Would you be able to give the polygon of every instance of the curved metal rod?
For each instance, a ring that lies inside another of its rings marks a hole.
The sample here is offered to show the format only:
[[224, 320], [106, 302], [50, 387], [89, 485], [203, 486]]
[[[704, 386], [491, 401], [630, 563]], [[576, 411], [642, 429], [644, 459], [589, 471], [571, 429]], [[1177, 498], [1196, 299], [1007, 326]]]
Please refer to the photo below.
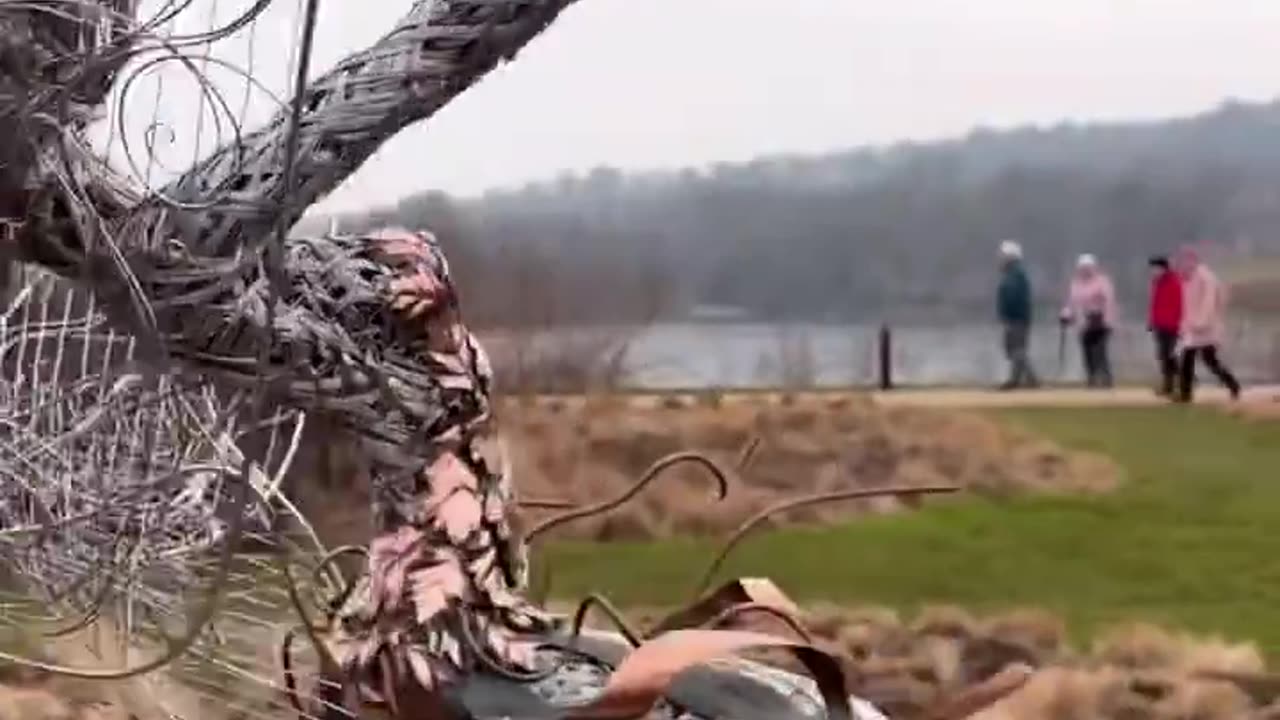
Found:
[[[308, 711], [304, 705], [298, 689], [297, 674], [294, 669], [294, 658], [292, 650], [297, 630], [304, 627], [301, 625], [294, 625], [288, 629], [282, 639], [279, 649], [285, 693], [290, 704], [299, 716], [299, 720], [321, 720]], [[355, 716], [342, 707], [331, 702], [321, 697], [316, 697], [316, 701], [322, 707], [332, 711], [336, 711], [344, 717], [356, 720]], [[333, 685], [332, 681], [321, 678], [318, 683]]]
[[578, 507], [578, 504], [568, 500], [550, 499], [521, 499], [517, 501], [518, 507], [529, 509], [574, 509]]
[[554, 666], [546, 669], [526, 672], [514, 670], [505, 666], [489, 655], [488, 650], [477, 638], [470, 622], [470, 614], [460, 612], [458, 625], [464, 642], [468, 645], [476, 659], [490, 671], [505, 678], [522, 683], [538, 682], [556, 673], [559, 668]]
[[323, 667], [331, 669], [341, 667], [319, 635], [320, 629], [316, 626], [302, 601], [297, 585], [292, 574], [291, 555], [287, 549], [285, 554], [276, 555], [276, 564], [284, 580], [288, 598], [299, 619], [301, 625], [307, 633], [308, 638], [321, 661]]
[[176, 640], [159, 631], [169, 649], [158, 657], [133, 667], [115, 671], [95, 671], [75, 668], [27, 658], [0, 650], [0, 659], [64, 677], [89, 680], [123, 680], [143, 675], [166, 666], [188, 651], [195, 643], [216, 614], [225, 596], [225, 591], [236, 549], [240, 546], [247, 512], [245, 507], [249, 492], [249, 482], [242, 481], [231, 502], [232, 516], [212, 584], [212, 592], [195, 614], [195, 620], [189, 624], [185, 635]]
[[339, 569], [332, 567], [337, 560], [347, 555], [357, 554], [363, 556], [367, 560], [370, 554], [366, 547], [357, 545], [343, 545], [330, 551], [322, 557], [312, 572], [312, 583], [318, 585], [322, 575], [331, 569], [330, 579], [338, 578], [339, 591], [336, 596], [326, 603], [331, 613], [335, 613], [345, 604], [357, 587], [358, 580], [348, 580]]
[[398, 682], [397, 663], [394, 662], [387, 649], [383, 648], [379, 654], [378, 661], [381, 670], [382, 692], [385, 706], [393, 720], [402, 720], [403, 716], [400, 707], [397, 690]]
[[529, 597], [534, 604], [540, 606], [545, 606], [550, 597], [553, 579], [553, 569], [550, 561], [544, 559], [540, 567], [538, 574], [538, 583], [536, 587], [532, 586], [530, 588]]
[[40, 633], [45, 638], [58, 638], [70, 635], [88, 626], [97, 620], [101, 615], [101, 610], [114, 586], [110, 581], [105, 581], [100, 592], [96, 594], [91, 603], [89, 610], [78, 620], [66, 627]]
[[744, 471], [754, 459], [762, 442], [762, 438], [757, 435], [751, 437], [740, 451], [737, 462], [737, 466], [740, 472]]
[[601, 595], [593, 593], [584, 598], [579, 604], [572, 619], [571, 630], [571, 636], [575, 638], [579, 636], [583, 627], [588, 612], [594, 607], [602, 611], [633, 648], [639, 647], [641, 643], [639, 637], [624, 619], [620, 611], [606, 598]]
[[[519, 499], [517, 503], [519, 507], [529, 509], [575, 509], [579, 507], [578, 503], [570, 500], [534, 498], [528, 499]], [[746, 469], [755, 456], [758, 449], [762, 442], [760, 436], [752, 436], [740, 451], [736, 465], [740, 472]]]
[[[48, 505], [33, 487], [28, 483], [26, 479], [0, 466], [0, 473], [4, 474], [8, 480], [24, 491], [30, 501], [34, 514], [38, 515], [40, 524], [45, 528], [52, 528], [58, 523]], [[21, 460], [26, 460], [20, 456], [14, 456]], [[38, 468], [31, 468], [38, 471]]]
[[296, 631], [300, 627], [295, 625], [287, 630], [281, 642], [279, 650], [286, 696], [290, 704], [298, 715], [299, 720], [311, 720], [311, 716], [304, 707], [298, 692], [297, 678], [293, 668], [293, 661], [292, 646]]
[[693, 593], [695, 598], [703, 594], [732, 551], [740, 543], [757, 527], [772, 516], [778, 513], [803, 507], [827, 503], [885, 496], [901, 496], [956, 493], [962, 488], [952, 485], [938, 485], [913, 487], [903, 486], [896, 486], [833, 492], [796, 498], [781, 502], [763, 509], [740, 525], [724, 544], [698, 582]]
[[814, 644], [814, 639], [812, 635], [796, 617], [780, 608], [766, 603], [747, 602], [729, 607], [705, 623], [701, 627], [718, 628], [728, 624], [739, 616], [748, 613], [761, 613], [770, 615], [786, 624], [800, 639], [809, 644]]
[[[58, 589], [52, 592], [46, 599], [46, 603], [51, 605], [60, 603], [93, 581], [94, 575], [90, 572], [86, 571], [64, 588]], [[113, 539], [113, 543], [118, 540], [118, 534]]]
[[593, 505], [547, 519], [537, 525], [526, 534], [525, 541], [530, 544], [540, 535], [558, 526], [581, 519], [609, 512], [625, 504], [637, 495], [666, 470], [681, 463], [694, 463], [700, 465], [708, 470], [717, 483], [717, 501], [722, 500], [727, 496], [729, 489], [729, 473], [714, 460], [705, 454], [697, 451], [684, 451], [670, 454], [654, 462], [638, 480], [618, 497]]
[[[66, 587], [50, 593], [46, 602], [51, 605], [61, 603], [94, 580], [95, 573], [87, 569], [81, 576], [77, 578]], [[86, 625], [90, 623], [100, 615], [100, 606], [105, 600], [111, 587], [111, 583], [104, 584], [103, 592], [95, 596], [94, 603], [88, 614], [94, 616]], [[116, 547], [121, 543], [124, 530], [127, 524], [134, 517], [135, 511], [130, 511], [125, 514], [124, 520], [117, 531], [112, 537], [109, 546]], [[63, 634], [69, 634], [80, 628], [76, 627], [63, 633], [55, 631], [46, 637], [57, 637]]]

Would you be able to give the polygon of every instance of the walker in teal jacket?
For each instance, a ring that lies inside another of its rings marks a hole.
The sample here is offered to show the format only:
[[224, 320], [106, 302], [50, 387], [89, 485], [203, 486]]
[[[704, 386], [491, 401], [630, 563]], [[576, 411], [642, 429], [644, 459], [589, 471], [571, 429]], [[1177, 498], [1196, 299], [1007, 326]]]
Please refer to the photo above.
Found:
[[1000, 321], [1007, 325], [1021, 324], [1030, 325], [1032, 317], [1031, 286], [1023, 265], [1018, 261], [1010, 261], [1004, 268], [997, 295], [997, 310]]

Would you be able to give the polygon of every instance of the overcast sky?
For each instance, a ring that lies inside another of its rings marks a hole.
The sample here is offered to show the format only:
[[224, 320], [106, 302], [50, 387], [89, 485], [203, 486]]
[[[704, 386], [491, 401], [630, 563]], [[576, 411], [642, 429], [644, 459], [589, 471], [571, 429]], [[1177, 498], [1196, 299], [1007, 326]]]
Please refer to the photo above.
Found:
[[[581, 0], [513, 62], [490, 76], [433, 119], [401, 133], [321, 208], [351, 210], [431, 187], [465, 195], [604, 164], [625, 168], [680, 167], [771, 153], [812, 152], [908, 139], [932, 139], [962, 134], [977, 125], [998, 127], [1072, 119], [1144, 119], [1199, 112], [1229, 98], [1261, 100], [1280, 96], [1280, 63], [1276, 59], [1276, 38], [1280, 36], [1280, 0], [638, 0]], [[410, 4], [408, 0], [326, 0], [316, 42], [318, 67], [377, 39]], [[287, 87], [289, 33], [297, 10], [297, 0], [281, 0], [254, 33], [254, 72], [276, 91]], [[196, 113], [171, 80], [156, 115], [182, 135]], [[128, 100], [131, 115], [149, 120], [156, 103], [154, 86], [143, 82]], [[248, 39], [219, 47], [219, 56], [244, 64]], [[208, 0], [182, 20], [185, 29], [208, 24]], [[271, 106], [254, 98], [249, 122], [265, 117]], [[190, 130], [169, 151], [190, 141]], [[227, 0], [219, 15], [230, 16]]]

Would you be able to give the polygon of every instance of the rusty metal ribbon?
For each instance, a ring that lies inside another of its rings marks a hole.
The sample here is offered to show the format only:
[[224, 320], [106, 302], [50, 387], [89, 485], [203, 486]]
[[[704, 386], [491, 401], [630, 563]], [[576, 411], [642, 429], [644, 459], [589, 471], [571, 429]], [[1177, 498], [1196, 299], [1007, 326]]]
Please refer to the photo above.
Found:
[[741, 605], [765, 606], [789, 615], [798, 615], [800, 611], [797, 605], [772, 581], [764, 578], [739, 578], [723, 585], [716, 590], [705, 595], [691, 605], [665, 617], [646, 633], [645, 638], [652, 638], [667, 632], [680, 629], [701, 627], [735, 607]]
[[680, 673], [695, 666], [750, 650], [782, 650], [790, 652], [810, 672], [826, 705], [828, 720], [853, 720], [852, 710], [845, 689], [843, 668], [838, 658], [811, 645], [758, 633], [716, 630], [674, 630], [648, 641], [627, 656], [611, 676], [601, 696], [583, 707], [567, 712], [568, 720], [633, 720], [645, 716], [666, 693], [671, 684]]

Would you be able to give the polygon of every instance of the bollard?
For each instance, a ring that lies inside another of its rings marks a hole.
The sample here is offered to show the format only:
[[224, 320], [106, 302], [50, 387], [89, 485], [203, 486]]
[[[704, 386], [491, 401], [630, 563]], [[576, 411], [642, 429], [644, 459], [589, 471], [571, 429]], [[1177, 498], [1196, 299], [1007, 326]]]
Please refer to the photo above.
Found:
[[879, 387], [882, 391], [891, 390], [893, 386], [892, 369], [892, 341], [891, 330], [887, 324], [882, 324], [879, 330], [878, 345]]

